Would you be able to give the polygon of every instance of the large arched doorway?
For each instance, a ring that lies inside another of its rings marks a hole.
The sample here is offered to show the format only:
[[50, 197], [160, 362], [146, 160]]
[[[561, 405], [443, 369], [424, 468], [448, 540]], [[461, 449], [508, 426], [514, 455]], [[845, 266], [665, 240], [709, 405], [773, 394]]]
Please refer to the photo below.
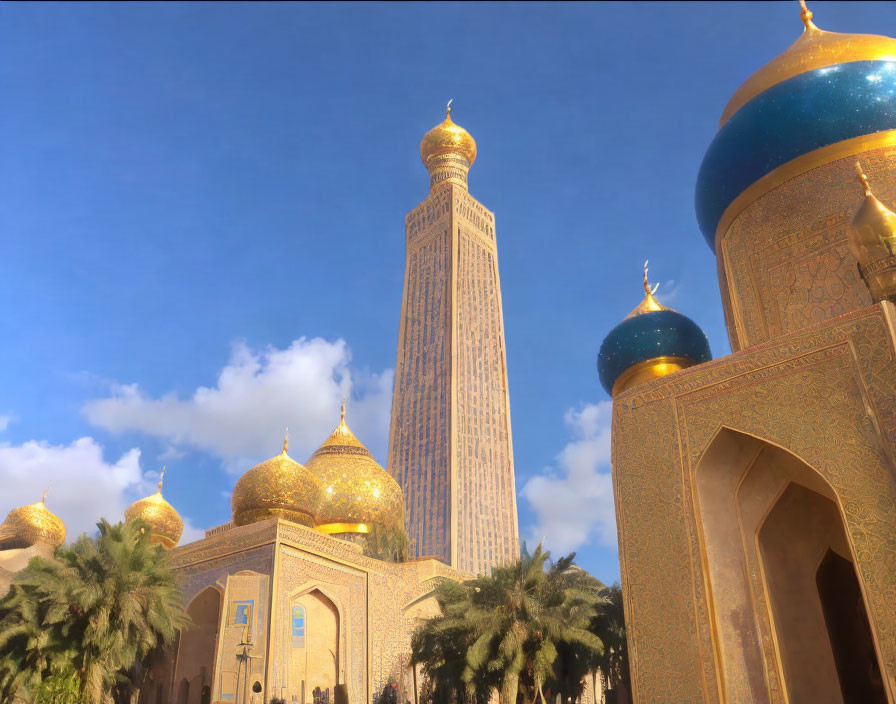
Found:
[[811, 467], [787, 451], [748, 435], [725, 429], [721, 431], [701, 458], [695, 475], [702, 539], [714, 613], [713, 625], [723, 673], [722, 683], [726, 701], [783, 702], [782, 689], [790, 703], [837, 704], [886, 704], [873, 638], [847, 535], [833, 490]]
[[288, 625], [290, 638], [290, 653], [286, 701], [300, 704], [333, 703], [335, 687], [339, 682], [338, 677], [340, 624], [338, 610], [332, 601], [320, 591], [316, 589], [295, 597], [290, 601], [290, 616]]
[[179, 682], [176, 704], [203, 704], [204, 697], [210, 700], [210, 693], [213, 688], [213, 675], [221, 608], [221, 595], [217, 589], [210, 586], [203, 590], [190, 603], [186, 611], [193, 621], [194, 626], [184, 631], [181, 635], [178, 647], [174, 682]]

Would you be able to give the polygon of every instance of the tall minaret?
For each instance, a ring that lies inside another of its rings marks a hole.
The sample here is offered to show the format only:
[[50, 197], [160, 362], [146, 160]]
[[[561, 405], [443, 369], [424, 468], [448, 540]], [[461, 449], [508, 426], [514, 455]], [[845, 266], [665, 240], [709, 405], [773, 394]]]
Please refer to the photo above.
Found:
[[435, 556], [454, 567], [474, 573], [488, 573], [492, 567], [517, 559], [519, 546], [503, 320], [493, 214], [467, 193], [467, 173], [477, 154], [473, 137], [450, 119], [450, 102], [445, 121], [426, 134], [421, 143], [421, 157], [430, 174], [431, 194], [406, 217], [406, 263], [391, 422], [388, 469], [403, 488], [406, 504], [406, 525], [414, 556]]

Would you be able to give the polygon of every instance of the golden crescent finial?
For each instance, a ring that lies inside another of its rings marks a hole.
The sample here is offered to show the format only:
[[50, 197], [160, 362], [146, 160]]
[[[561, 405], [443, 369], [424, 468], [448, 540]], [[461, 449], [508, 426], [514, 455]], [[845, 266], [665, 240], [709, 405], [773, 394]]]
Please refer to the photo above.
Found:
[[161, 493], [162, 488], [163, 484], [164, 476], [166, 468], [164, 465], [161, 471], [160, 478], [160, 479], [158, 483], [157, 493]]
[[818, 29], [817, 28], [812, 21], [813, 13], [807, 6], [805, 0], [799, 0], [801, 8], [800, 16], [804, 25], [805, 31]]
[[51, 485], [51, 483], [48, 483], [47, 487], [43, 493], [41, 500], [41, 503], [45, 503], [45, 501]]
[[288, 451], [289, 440], [288, 431], [288, 427], [286, 427], [283, 445], [283, 449], [282, 451], [285, 455]]
[[655, 294], [660, 284], [656, 284], [652, 287], [650, 286], [648, 278], [648, 266], [649, 260], [646, 260], [644, 264], [644, 271], [643, 284], [645, 292], [649, 297]]
[[446, 106], [446, 119], [450, 119], [451, 108], [451, 104], [453, 101], [453, 97], [451, 100], [450, 98]]
[[340, 416], [340, 422], [342, 425], [345, 421], [345, 407], [346, 399], [344, 395], [342, 398]]
[[874, 195], [873, 194], [866, 175], [863, 171], [863, 169], [859, 161], [856, 161], [855, 165], [858, 173], [858, 177], [864, 189], [865, 195], [868, 196]]

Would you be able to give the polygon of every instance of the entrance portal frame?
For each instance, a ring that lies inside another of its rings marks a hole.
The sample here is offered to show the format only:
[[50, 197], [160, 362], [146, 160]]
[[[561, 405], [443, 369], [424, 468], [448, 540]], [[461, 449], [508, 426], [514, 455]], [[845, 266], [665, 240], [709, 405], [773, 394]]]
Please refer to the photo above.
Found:
[[[725, 684], [733, 676], [715, 631], [705, 536], [702, 532], [696, 474], [698, 465], [718, 434], [726, 428], [785, 450], [813, 469], [834, 492], [854, 558], [890, 703], [896, 704], [896, 539], [896, 357], [894, 305], [885, 302], [765, 344], [636, 387], [614, 398], [613, 431], [613, 474], [620, 543], [620, 558], [636, 701], [735, 702]], [[787, 702], [779, 677], [767, 680], [765, 697], [742, 695], [739, 702]], [[761, 638], [762, 653], [774, 652], [774, 644]]]

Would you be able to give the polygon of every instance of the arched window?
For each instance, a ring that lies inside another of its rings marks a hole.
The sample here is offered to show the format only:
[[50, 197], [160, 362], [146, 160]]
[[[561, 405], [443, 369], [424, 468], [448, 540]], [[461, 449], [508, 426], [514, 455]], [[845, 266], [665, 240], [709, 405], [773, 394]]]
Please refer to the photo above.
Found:
[[304, 606], [300, 605], [295, 605], [292, 610], [292, 647], [295, 649], [301, 649], [305, 648], [306, 618], [306, 611]]

